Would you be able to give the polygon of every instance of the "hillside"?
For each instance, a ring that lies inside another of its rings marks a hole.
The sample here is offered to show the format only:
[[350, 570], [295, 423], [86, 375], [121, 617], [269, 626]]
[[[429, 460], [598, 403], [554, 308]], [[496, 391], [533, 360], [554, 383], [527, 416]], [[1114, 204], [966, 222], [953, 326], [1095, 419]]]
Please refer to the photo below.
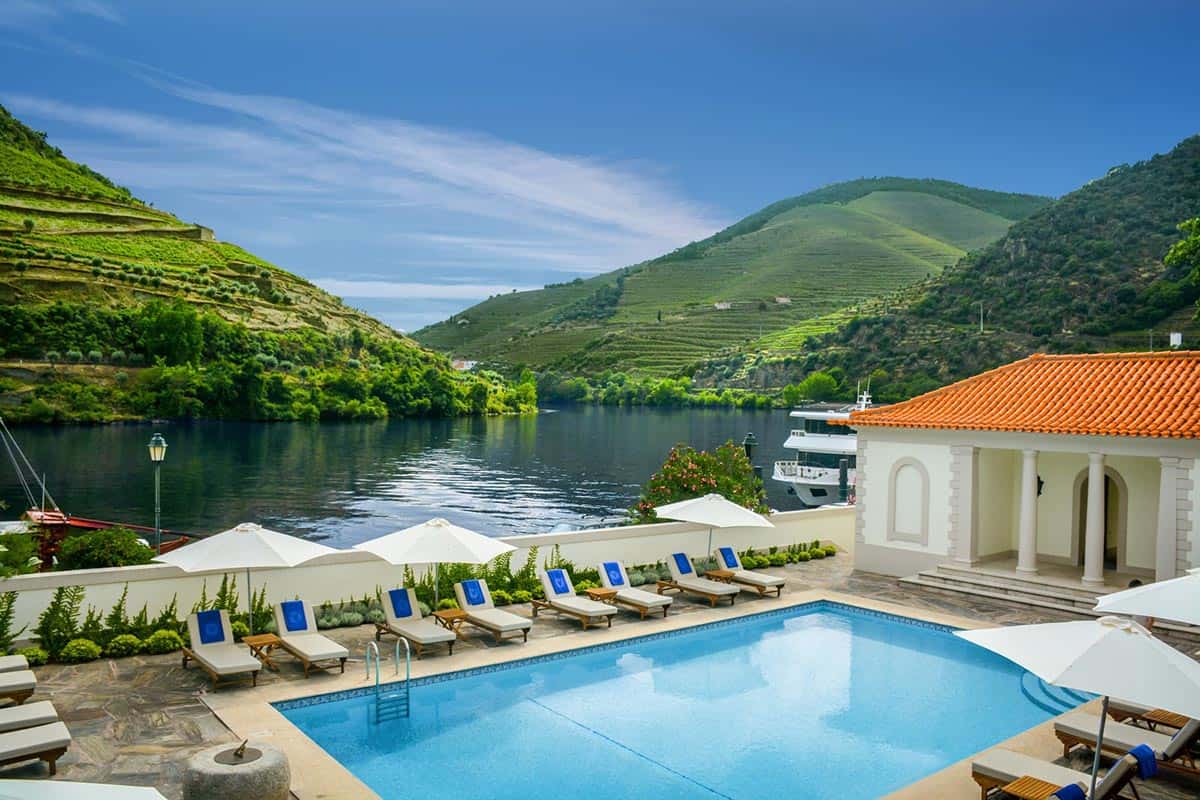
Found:
[[[372, 317], [351, 308], [309, 282], [215, 236], [213, 231], [142, 203], [105, 176], [71, 160], [0, 107], [0, 410], [8, 419], [96, 420], [158, 416], [232, 416], [271, 419], [380, 416], [415, 413], [478, 413], [517, 409], [514, 390], [497, 379], [456, 375], [445, 357], [428, 351]], [[228, 387], [216, 368], [225, 368], [250, 385]], [[92, 368], [69, 370], [59, 363], [86, 361]]]
[[[874, 386], [884, 399], [895, 399], [985, 370], [1032, 352], [1073, 352], [1148, 349], [1153, 330], [1155, 346], [1164, 347], [1168, 331], [1183, 332], [1185, 344], [1194, 347], [1200, 338], [1195, 305], [1200, 289], [1184, 264], [1169, 269], [1162, 260], [1172, 244], [1182, 237], [1177, 225], [1200, 214], [1200, 135], [1181, 142], [1170, 153], [1133, 164], [1120, 166], [1013, 225], [1002, 238], [967, 257], [935, 279], [894, 296], [887, 305], [877, 301], [835, 332], [808, 339], [786, 332], [756, 341], [749, 352], [704, 363], [693, 376], [702, 385], [730, 385], [764, 388], [784, 386], [818, 369], [840, 369], [852, 391], [854, 382], [876, 372]], [[985, 314], [984, 333], [979, 332], [980, 302]]]
[[939, 274], [968, 252], [1002, 236], [1009, 226], [1049, 202], [1047, 198], [991, 192], [942, 181], [882, 178], [845, 182], [773, 204], [705, 240], [688, 245], [666, 256], [585, 280], [549, 286], [541, 290], [497, 296], [413, 335], [425, 345], [465, 357], [587, 374], [616, 370], [651, 376], [675, 374], [688, 365], [773, 333], [801, 328], [810, 334], [832, 331], [856, 306]]

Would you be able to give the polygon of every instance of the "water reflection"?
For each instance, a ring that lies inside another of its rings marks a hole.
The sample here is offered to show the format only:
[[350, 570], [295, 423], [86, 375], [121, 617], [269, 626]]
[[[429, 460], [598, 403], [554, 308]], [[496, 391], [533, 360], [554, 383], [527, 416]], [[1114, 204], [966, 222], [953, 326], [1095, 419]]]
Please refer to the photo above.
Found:
[[[218, 422], [16, 429], [16, 435], [34, 464], [47, 473], [49, 486], [61, 506], [72, 514], [148, 524], [153, 521], [153, 489], [145, 443], [159, 429], [171, 444], [163, 470], [163, 526], [184, 531], [215, 531], [249, 519], [281, 530], [315, 536], [339, 548], [437, 515], [495, 536], [597, 525], [618, 519], [637, 496], [639, 485], [661, 464], [669, 448], [680, 441], [707, 448], [753, 431], [761, 444], [755, 461], [765, 466], [779, 456], [788, 426], [786, 412], [588, 408], [559, 410], [524, 418], [417, 420], [315, 425]], [[0, 463], [0, 493], [13, 515], [26, 504], [10, 467]], [[797, 507], [782, 489], [769, 485], [770, 503], [777, 508]]]

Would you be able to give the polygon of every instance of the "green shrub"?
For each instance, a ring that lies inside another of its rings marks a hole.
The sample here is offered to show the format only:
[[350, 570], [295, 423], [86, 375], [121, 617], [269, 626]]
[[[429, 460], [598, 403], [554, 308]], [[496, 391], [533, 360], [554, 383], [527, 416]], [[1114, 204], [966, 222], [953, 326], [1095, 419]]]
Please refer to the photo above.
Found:
[[629, 582], [632, 587], [638, 587], [646, 584], [646, 577], [641, 571], [635, 571], [628, 573]]
[[368, 610], [365, 619], [371, 623], [383, 623], [386, 619], [385, 613], [382, 609], [376, 608], [372, 608]]
[[341, 627], [356, 627], [362, 625], [364, 619], [364, 615], [356, 611], [348, 611], [341, 614]]
[[12, 627], [15, 615], [15, 604], [18, 592], [10, 591], [0, 594], [0, 655], [8, 652], [15, 638], [25, 631], [25, 627], [13, 632]]
[[57, 657], [58, 653], [70, 640], [75, 639], [78, 631], [78, 615], [85, 593], [83, 586], [64, 586], [56, 589], [51, 600], [43, 611], [34, 630], [41, 646], [53, 657]]
[[318, 629], [324, 630], [340, 626], [340, 616], [335, 614], [329, 614], [325, 615], [319, 615], [314, 618]]
[[459, 607], [456, 599], [450, 598], [443, 598], [438, 602], [437, 609], [440, 610], [456, 609]]
[[77, 349], [71, 349], [66, 352], [66, 360], [77, 363], [83, 359], [83, 355], [81, 351]]
[[[663, 580], [667, 581], [672, 580], [671, 572], [669, 568], [664, 566], [659, 569], [655, 580]], [[646, 581], [649, 582], [649, 579]]]
[[250, 635], [250, 630], [248, 625], [244, 622], [240, 620], [231, 622], [231, 631], [233, 636], [236, 641], [239, 641], [246, 636]]
[[497, 606], [505, 606], [511, 604], [512, 598], [510, 594], [505, 590], [496, 590], [491, 592], [494, 604]]
[[791, 564], [797, 562], [797, 552], [789, 551], [783, 555], [785, 555], [786, 563]]
[[133, 655], [141, 651], [144, 645], [142, 641], [137, 636], [130, 634], [122, 634], [113, 638], [104, 649], [104, 655], [108, 657], [123, 657]]
[[810, 561], [811, 557], [808, 551], [803, 551], [796, 554], [796, 559], [797, 563], [801, 563]]
[[780, 553], [776, 553], [769, 556], [768, 559], [771, 566], [776, 567], [784, 566], [787, 562], [787, 555]]
[[42, 647], [33, 646], [19, 649], [15, 653], [25, 657], [30, 666], [41, 666], [46, 664], [49, 659], [49, 655]]
[[526, 604], [531, 602], [533, 598], [531, 591], [521, 590], [512, 591], [512, 602], [515, 604]]
[[422, 601], [418, 601], [418, 605], [420, 609], [423, 616], [429, 616], [432, 612], [432, 608], [426, 603]]
[[87, 639], [78, 638], [71, 640], [61, 648], [56, 657], [60, 661], [66, 663], [79, 663], [97, 660], [102, 656], [101, 646]]
[[143, 645], [144, 652], [151, 654], [163, 654], [176, 651], [183, 647], [183, 640], [178, 632], [171, 630], [157, 630], [144, 640]]
[[837, 546], [831, 545], [826, 546], [822, 549], [826, 557], [832, 557], [836, 555], [838, 551], [836, 547]]
[[812, 559], [821, 559], [825, 558], [825, 552], [821, 549], [814, 549], [809, 551], [809, 554]]
[[810, 551], [821, 549], [821, 544], [819, 539], [817, 540], [813, 540], [810, 545], [808, 549]]
[[154, 556], [154, 551], [141, 542], [137, 534], [125, 528], [115, 527], [70, 536], [63, 541], [58, 554], [58, 570], [67, 570], [114, 567], [145, 564], [150, 562]]
[[584, 594], [588, 590], [598, 588], [598, 583], [591, 580], [583, 580], [575, 584], [576, 594]]
[[102, 267], [103, 263], [102, 258], [96, 257], [91, 260], [91, 265], [94, 267]]
[[260, 625], [256, 625], [255, 629], [257, 633], [277, 633], [277, 626], [275, 621], [272, 617]]

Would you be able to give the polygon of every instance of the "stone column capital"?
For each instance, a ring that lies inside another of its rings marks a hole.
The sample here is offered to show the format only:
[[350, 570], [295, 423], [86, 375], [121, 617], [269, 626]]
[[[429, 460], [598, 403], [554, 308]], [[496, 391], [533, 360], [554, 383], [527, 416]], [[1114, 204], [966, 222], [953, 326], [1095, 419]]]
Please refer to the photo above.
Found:
[[1088, 454], [1089, 464], [1103, 464], [1105, 457], [1104, 453], [1094, 452], [1089, 452]]

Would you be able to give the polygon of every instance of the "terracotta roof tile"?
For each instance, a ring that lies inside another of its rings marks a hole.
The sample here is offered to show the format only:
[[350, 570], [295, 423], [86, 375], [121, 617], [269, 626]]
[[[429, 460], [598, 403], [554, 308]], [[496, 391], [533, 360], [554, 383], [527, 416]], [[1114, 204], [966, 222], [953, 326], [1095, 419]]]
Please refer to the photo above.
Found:
[[1200, 438], [1200, 351], [1172, 351], [1155, 353], [1122, 353], [1075, 355], [1035, 355], [894, 405], [852, 412], [848, 423], [855, 427], [889, 427], [1011, 431], [1064, 434], [1183, 438]]

